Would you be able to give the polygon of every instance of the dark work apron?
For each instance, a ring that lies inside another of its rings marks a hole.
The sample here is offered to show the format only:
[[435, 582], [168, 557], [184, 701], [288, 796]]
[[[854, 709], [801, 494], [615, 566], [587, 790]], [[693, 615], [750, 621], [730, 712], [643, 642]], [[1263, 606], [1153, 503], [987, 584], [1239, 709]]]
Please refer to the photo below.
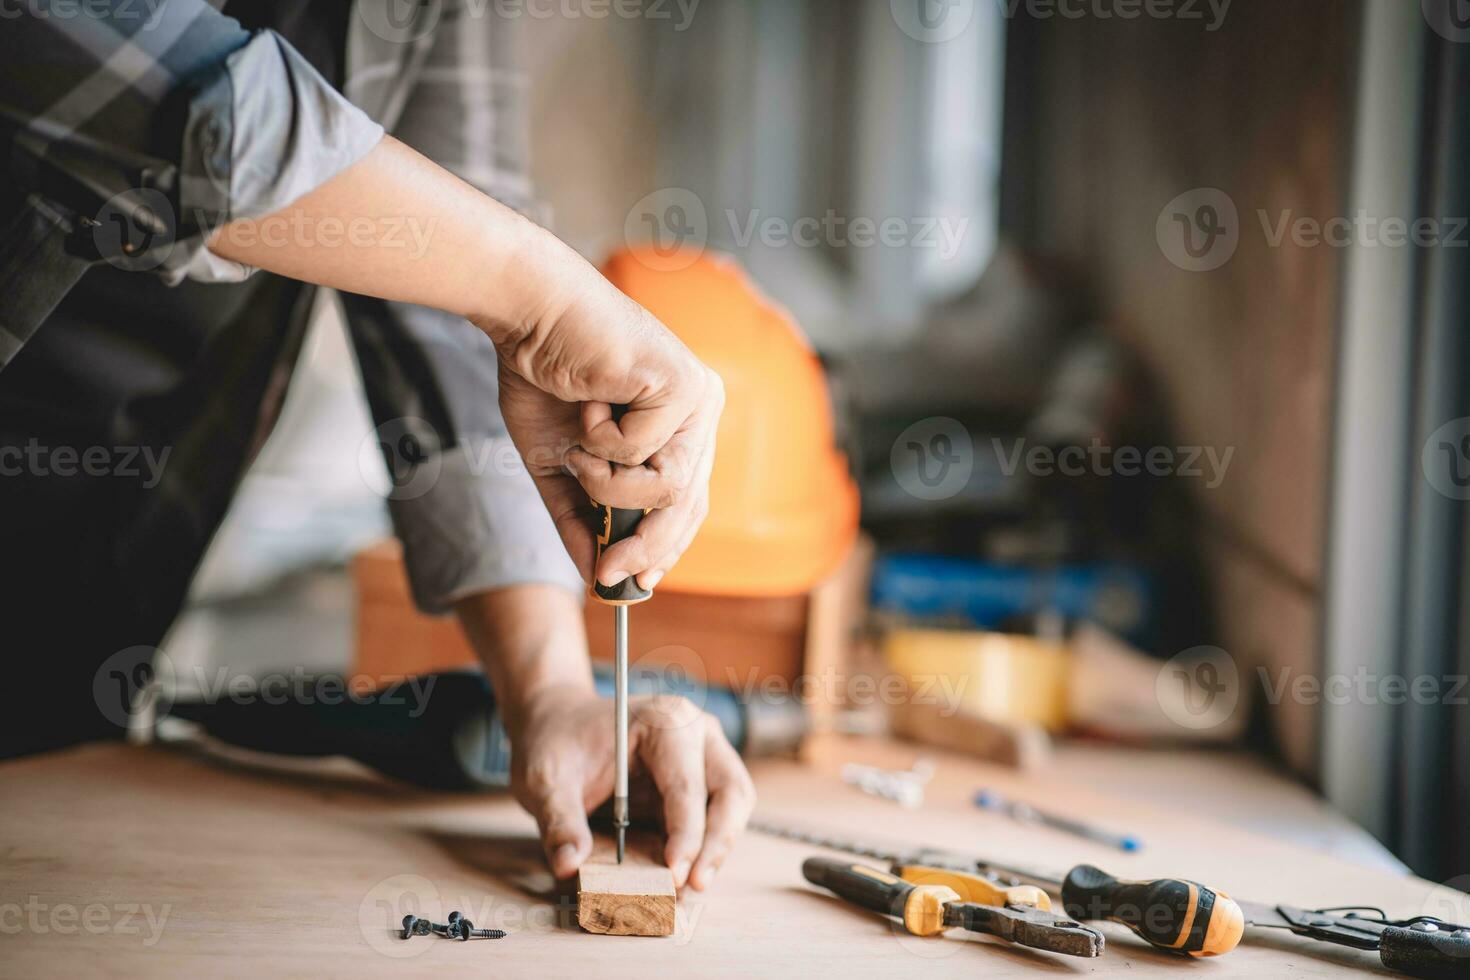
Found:
[[[185, 284], [171, 289], [146, 273], [128, 273], [104, 264], [90, 269], [0, 375], [0, 650], [12, 668], [8, 709], [0, 714], [0, 758], [124, 734], [129, 698], [147, 677], [147, 663], [183, 605], [191, 580], [247, 468], [274, 425], [301, 347], [312, 290], [301, 284], [260, 273], [243, 284]], [[276, 29], [340, 87], [350, 0], [231, 0], [224, 10], [247, 27]]]

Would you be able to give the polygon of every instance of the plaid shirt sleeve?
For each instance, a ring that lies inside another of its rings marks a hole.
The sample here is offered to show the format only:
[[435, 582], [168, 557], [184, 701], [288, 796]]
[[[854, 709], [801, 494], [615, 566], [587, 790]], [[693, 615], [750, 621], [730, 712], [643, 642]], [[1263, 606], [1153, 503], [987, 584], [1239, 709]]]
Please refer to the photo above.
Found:
[[[127, 268], [155, 271], [166, 278], [239, 279], [248, 271], [215, 258], [202, 244], [209, 231], [228, 221], [272, 213], [326, 181], [373, 149], [384, 131], [343, 97], [279, 36], [268, 31], [252, 35], [202, 0], [88, 0], [29, 0], [7, 7], [0, 20], [0, 131], [11, 148], [12, 171], [25, 193], [38, 193], [77, 214], [82, 220], [104, 226], [115, 213], [125, 218], [119, 255], [108, 255], [106, 235], [96, 235], [101, 256]], [[139, 242], [128, 238], [140, 227], [147, 233]]]
[[[446, 612], [458, 598], [520, 584], [551, 584], [581, 594], [585, 587], [507, 431], [498, 406], [498, 371], [494, 348], [482, 333], [462, 319], [435, 310], [356, 296], [342, 297], [392, 482], [389, 505], [417, 604], [427, 612]], [[443, 0], [437, 25], [415, 60], [418, 69], [393, 126], [393, 135], [508, 206], [526, 212], [533, 204], [528, 165], [524, 75], [515, 69], [516, 19], [495, 16], [496, 5]], [[384, 76], [369, 65], [361, 74], [366, 87]], [[363, 6], [385, 0], [358, 0]]]

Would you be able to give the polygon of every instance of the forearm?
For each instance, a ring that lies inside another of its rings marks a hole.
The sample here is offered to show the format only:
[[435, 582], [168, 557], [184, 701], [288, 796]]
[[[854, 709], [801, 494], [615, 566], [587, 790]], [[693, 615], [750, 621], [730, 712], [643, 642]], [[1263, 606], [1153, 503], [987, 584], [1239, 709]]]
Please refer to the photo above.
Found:
[[565, 292], [556, 285], [580, 274], [574, 254], [553, 236], [393, 138], [387, 136], [366, 157], [285, 208], [264, 218], [236, 221], [222, 227], [209, 240], [209, 250], [224, 258], [288, 277], [364, 295], [438, 308], [474, 321], [499, 341], [525, 332], [558, 312], [548, 306]]
[[527, 585], [481, 593], [461, 600], [455, 605], [459, 620], [490, 677], [512, 744], [518, 740], [527, 718], [539, 702], [568, 693], [590, 693], [594, 690], [581, 603], [575, 595], [559, 586]]

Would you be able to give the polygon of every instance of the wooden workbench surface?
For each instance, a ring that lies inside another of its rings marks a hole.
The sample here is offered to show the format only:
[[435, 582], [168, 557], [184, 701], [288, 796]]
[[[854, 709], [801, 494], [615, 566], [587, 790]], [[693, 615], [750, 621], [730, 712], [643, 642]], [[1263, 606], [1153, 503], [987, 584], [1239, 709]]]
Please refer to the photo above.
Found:
[[[0, 974], [17, 976], [136, 975], [482, 975], [605, 978], [650, 975], [748, 978], [768, 975], [1008, 977], [1028, 973], [1143, 976], [1187, 969], [1195, 978], [1328, 976], [1353, 965], [1376, 970], [1376, 958], [1285, 937], [1268, 945], [1245, 945], [1220, 960], [1187, 962], [1144, 948], [1123, 929], [1107, 924], [1108, 951], [1102, 959], [1078, 960], [1007, 947], [984, 937], [918, 940], [805, 884], [799, 866], [812, 847], [747, 834], [710, 893], [683, 896], [675, 936], [664, 940], [585, 935], [542, 867], [532, 821], [508, 798], [426, 796], [341, 767], [284, 773], [161, 748], [97, 746], [0, 765]], [[837, 772], [847, 759], [904, 767], [915, 751], [875, 741], [832, 738], [814, 746], [805, 762], [765, 762], [754, 768], [763, 817], [881, 839], [935, 843], [1057, 869], [1085, 859], [1127, 876], [1189, 874], [1239, 896], [1310, 906], [1368, 902], [1400, 914], [1464, 914], [1443, 891], [1416, 879], [1371, 870], [1218, 823], [929, 752], [940, 765], [924, 808], [911, 812], [843, 786]], [[967, 799], [979, 784], [1073, 809], [1145, 838], [1145, 851], [1130, 856], [973, 810]], [[388, 927], [408, 910], [440, 920], [457, 907], [481, 927], [505, 928], [509, 939], [462, 944], [433, 938], [396, 939]]]

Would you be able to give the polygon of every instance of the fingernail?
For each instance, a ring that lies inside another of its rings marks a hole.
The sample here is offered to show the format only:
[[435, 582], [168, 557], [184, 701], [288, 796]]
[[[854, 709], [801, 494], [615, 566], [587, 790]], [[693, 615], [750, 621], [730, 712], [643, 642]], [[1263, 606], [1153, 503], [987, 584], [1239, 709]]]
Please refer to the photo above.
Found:
[[559, 869], [566, 868], [575, 863], [577, 853], [577, 849], [575, 845], [571, 843], [567, 843], [560, 846], [555, 853], [553, 863], [555, 868]]
[[682, 887], [686, 882], [690, 866], [690, 862], [686, 861], [679, 861], [674, 864], [671, 869], [674, 878], [677, 885]]
[[613, 587], [621, 583], [628, 578], [628, 572], [621, 570], [612, 570], [614, 571], [604, 573], [600, 578], [601, 583], [606, 587]]
[[655, 588], [664, 576], [664, 571], [653, 571], [643, 576], [640, 581], [641, 587], [650, 591]]

